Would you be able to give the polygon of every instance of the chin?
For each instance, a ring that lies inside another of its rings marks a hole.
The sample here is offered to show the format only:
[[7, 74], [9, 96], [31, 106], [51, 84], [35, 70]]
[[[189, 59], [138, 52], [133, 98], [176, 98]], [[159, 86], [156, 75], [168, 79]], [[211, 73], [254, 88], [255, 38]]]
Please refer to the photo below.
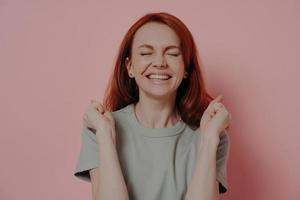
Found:
[[175, 91], [159, 88], [149, 88], [151, 89], [143, 90], [143, 92], [144, 94], [151, 97], [158, 98], [169, 98], [174, 92]]

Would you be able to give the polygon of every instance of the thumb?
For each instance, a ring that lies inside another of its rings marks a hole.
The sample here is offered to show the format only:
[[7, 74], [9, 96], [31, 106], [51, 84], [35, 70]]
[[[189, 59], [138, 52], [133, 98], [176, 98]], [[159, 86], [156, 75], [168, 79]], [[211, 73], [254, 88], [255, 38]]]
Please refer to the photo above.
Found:
[[221, 102], [219, 101], [223, 100], [223, 95], [219, 94], [221, 95], [219, 95], [213, 100], [211, 101], [214, 102]]
[[217, 102], [220, 102], [223, 98], [223, 96], [222, 95], [218, 95], [216, 98], [209, 102], [209, 105], [208, 105], [206, 110], [209, 112], [213, 109], [213, 104]]

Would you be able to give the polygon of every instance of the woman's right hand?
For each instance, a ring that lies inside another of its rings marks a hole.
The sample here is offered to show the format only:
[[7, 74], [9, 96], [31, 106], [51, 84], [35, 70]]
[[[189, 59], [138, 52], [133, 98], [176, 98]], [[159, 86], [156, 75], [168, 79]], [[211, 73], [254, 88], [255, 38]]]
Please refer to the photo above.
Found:
[[95, 129], [96, 131], [97, 137], [99, 133], [105, 136], [110, 136], [113, 140], [114, 144], [115, 142], [115, 121], [110, 111], [105, 110], [103, 106], [98, 102], [94, 100], [91, 100], [91, 104], [86, 108], [83, 119], [83, 125], [87, 127]]

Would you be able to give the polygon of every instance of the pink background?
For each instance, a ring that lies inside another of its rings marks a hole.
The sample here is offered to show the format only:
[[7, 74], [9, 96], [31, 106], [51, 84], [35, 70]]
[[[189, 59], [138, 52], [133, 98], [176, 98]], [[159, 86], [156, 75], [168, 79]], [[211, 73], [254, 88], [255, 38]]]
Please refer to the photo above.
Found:
[[300, 96], [299, 92], [300, 54], [300, 4], [298, 0], [276, 1], [240, 1], [236, 0], [218, 1], [147, 1], [59, 1], [10, 1], [0, 0], [0, 88], [1, 94], [0, 187], [0, 199], [7, 200], [29, 199], [34, 200], [73, 199], [91, 199], [91, 185], [72, 176], [79, 152], [81, 139], [82, 115], [90, 99], [102, 99], [103, 95], [122, 37], [132, 23], [147, 12], [158, 11], [165, 11], [180, 17], [189, 28], [195, 39], [204, 64], [203, 69], [211, 95], [224, 94], [224, 103], [233, 116], [231, 127], [231, 148], [228, 169], [229, 191], [221, 197], [225, 200], [293, 200], [300, 199], [300, 188], [299, 131]]

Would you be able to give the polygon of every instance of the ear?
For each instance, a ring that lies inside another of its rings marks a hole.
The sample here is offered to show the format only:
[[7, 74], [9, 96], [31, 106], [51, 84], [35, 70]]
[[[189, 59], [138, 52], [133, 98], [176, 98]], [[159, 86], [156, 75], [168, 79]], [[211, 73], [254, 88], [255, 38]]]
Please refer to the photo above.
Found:
[[125, 63], [128, 73], [131, 72], [131, 60], [127, 57], [126, 56]]

